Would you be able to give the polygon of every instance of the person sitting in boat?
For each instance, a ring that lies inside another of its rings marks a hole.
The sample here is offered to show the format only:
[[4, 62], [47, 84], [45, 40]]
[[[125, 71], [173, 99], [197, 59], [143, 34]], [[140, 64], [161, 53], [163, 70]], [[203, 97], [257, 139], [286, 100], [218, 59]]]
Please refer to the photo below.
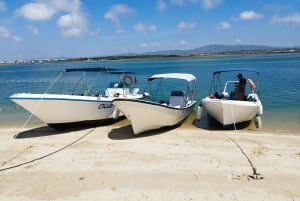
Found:
[[235, 83], [235, 87], [237, 88], [237, 99], [240, 100], [245, 100], [245, 92], [246, 80], [240, 72], [237, 76], [237, 77], [239, 80], [239, 82]]

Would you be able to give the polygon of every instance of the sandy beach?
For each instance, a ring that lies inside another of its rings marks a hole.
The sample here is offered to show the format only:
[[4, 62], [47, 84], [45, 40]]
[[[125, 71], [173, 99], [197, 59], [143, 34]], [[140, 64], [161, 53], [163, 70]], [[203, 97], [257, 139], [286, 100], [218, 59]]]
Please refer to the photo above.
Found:
[[123, 120], [109, 125], [77, 130], [56, 131], [45, 125], [36, 125], [20, 131], [20, 128], [0, 128], [0, 200], [6, 201], [23, 200], [111, 200], [176, 200], [180, 201], [189, 200], [264, 200], [293, 201], [300, 200], [300, 135], [284, 135], [252, 130], [212, 130], [188, 126], [192, 121], [188, 121], [178, 127], [168, 128], [143, 134], [135, 137], [127, 120]]

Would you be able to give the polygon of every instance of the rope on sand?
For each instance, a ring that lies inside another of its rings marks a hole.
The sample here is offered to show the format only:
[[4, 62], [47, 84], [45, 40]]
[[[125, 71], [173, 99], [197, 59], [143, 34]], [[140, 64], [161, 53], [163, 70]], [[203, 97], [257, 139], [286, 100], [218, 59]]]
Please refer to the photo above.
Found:
[[[229, 136], [225, 135], [228, 139], [234, 143], [240, 150], [241, 152], [245, 157], [250, 165], [252, 169], [252, 175], [249, 175], [249, 177], [255, 180], [259, 180], [263, 179], [263, 178], [260, 173], [257, 172], [257, 170], [252, 162], [246, 153], [240, 145], [233, 139]], [[235, 133], [237, 133], [236, 125], [234, 117], [234, 113], [233, 111], [232, 104], [229, 105], [231, 105], [231, 109], [233, 121], [234, 123], [233, 122]]]
[[[55, 154], [56, 153], [57, 153], [71, 146], [85, 137], [92, 133], [96, 128], [97, 127], [93, 128], [85, 134], [79, 138], [75, 140], [67, 145], [61, 148], [50, 153], [39, 157], [25, 162], [21, 163], [8, 167], [0, 169], [0, 172], [11, 169], [28, 164], [42, 159], [50, 156]], [[14, 160], [16, 158], [25, 151], [26, 150], [24, 150], [15, 157], [12, 159], [8, 161], [10, 161]]]

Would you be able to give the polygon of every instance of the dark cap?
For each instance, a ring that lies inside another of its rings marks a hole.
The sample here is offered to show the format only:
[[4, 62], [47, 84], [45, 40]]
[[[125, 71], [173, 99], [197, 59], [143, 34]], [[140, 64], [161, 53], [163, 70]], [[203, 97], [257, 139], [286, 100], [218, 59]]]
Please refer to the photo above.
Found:
[[242, 77], [242, 74], [240, 73], [236, 76], [238, 77]]

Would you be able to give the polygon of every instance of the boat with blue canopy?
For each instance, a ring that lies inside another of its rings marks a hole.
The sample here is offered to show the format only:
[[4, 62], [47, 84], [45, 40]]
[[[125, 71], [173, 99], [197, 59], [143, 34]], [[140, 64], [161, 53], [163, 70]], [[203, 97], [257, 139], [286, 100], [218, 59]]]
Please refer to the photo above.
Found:
[[[116, 119], [124, 114], [115, 112], [115, 107], [111, 102], [116, 98], [141, 99], [145, 96], [139, 93], [139, 88], [135, 87], [136, 79], [133, 75], [134, 73], [123, 70], [113, 68], [101, 67], [94, 67], [90, 68], [70, 68], [62, 70], [44, 93], [30, 93], [24, 92], [12, 94], [8, 99], [14, 102], [47, 124], [53, 127], [60, 127], [72, 123], [72, 124], [77, 123], [95, 122], [106, 119]], [[65, 85], [59, 80], [63, 80], [69, 83], [74, 83]], [[70, 82], [74, 80], [78, 80], [75, 82]]]

